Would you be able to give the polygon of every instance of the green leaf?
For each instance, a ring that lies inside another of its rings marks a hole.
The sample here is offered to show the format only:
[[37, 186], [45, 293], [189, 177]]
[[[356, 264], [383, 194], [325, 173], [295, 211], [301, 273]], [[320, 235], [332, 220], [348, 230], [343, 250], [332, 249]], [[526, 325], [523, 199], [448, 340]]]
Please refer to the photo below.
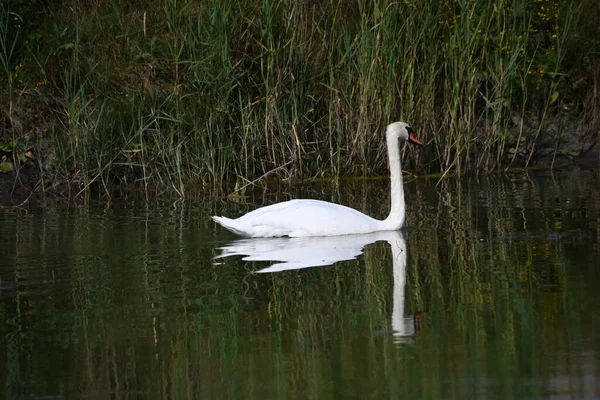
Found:
[[551, 96], [550, 100], [550, 104], [551, 104], [555, 103], [559, 96], [559, 94], [556, 90]]
[[13, 164], [7, 161], [4, 161], [0, 163], [0, 172], [2, 172], [6, 173], [7, 172], [11, 172], [13, 169]]
[[12, 152], [14, 148], [13, 144], [10, 142], [0, 142], [0, 151], [3, 151], [7, 153], [12, 153]]

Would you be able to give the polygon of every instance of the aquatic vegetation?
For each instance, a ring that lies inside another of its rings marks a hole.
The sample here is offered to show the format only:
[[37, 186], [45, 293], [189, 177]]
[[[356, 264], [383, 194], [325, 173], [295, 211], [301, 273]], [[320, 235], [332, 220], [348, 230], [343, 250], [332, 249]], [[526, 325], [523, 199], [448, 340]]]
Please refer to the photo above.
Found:
[[458, 172], [532, 163], [536, 149], [550, 146], [558, 154], [565, 137], [564, 125], [581, 136], [600, 124], [596, 117], [600, 102], [587, 82], [598, 77], [597, 32], [592, 29], [600, 19], [595, 3], [549, 0], [408, 2], [339, 0], [327, 2], [272, 0], [259, 2], [233, 1], [152, 0], [144, 2], [70, 0], [57, 3], [14, 1], [3, 3], [0, 18], [0, 97], [1, 101], [0, 140], [28, 135], [42, 140], [41, 163], [52, 163], [59, 181], [68, 181], [84, 191], [93, 184], [107, 191], [116, 182], [168, 187], [183, 195], [186, 185], [238, 180], [243, 183], [274, 171], [284, 178], [381, 173], [385, 170], [385, 150], [379, 140], [385, 126], [393, 120], [411, 121], [428, 145], [423, 153], [408, 152], [404, 157], [408, 170]]

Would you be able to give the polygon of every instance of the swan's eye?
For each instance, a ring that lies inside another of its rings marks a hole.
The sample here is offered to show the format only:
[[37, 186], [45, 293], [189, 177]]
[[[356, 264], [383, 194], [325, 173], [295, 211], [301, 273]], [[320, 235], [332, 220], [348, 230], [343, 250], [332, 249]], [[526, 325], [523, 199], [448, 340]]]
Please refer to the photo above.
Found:
[[405, 128], [409, 135], [412, 134], [414, 134], [413, 129], [409, 126], [408, 126]]

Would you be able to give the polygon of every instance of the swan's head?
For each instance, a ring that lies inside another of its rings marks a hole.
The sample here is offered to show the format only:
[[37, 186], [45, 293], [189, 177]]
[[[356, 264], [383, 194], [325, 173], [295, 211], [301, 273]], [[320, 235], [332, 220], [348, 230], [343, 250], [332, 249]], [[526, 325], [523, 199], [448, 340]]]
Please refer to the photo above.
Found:
[[395, 122], [387, 126], [386, 135], [389, 137], [396, 138], [404, 141], [408, 141], [412, 143], [421, 146], [425, 144], [416, 138], [412, 129], [409, 125], [403, 122]]

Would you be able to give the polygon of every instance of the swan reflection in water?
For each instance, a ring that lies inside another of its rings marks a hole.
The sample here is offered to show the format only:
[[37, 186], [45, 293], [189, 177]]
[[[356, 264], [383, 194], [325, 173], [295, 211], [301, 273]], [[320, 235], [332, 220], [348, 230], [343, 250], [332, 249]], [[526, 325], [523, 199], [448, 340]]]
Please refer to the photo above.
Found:
[[336, 262], [356, 259], [361, 254], [366, 245], [380, 241], [385, 241], [390, 244], [392, 252], [394, 285], [393, 291], [392, 333], [396, 338], [398, 342], [409, 342], [418, 330], [420, 313], [404, 316], [406, 276], [406, 261], [407, 257], [406, 244], [402, 232], [398, 231], [385, 231], [365, 234], [322, 237], [281, 238], [257, 238], [236, 240], [220, 248], [221, 254], [215, 257], [215, 260], [233, 256], [242, 256], [244, 261], [269, 261], [277, 263], [255, 272], [260, 273], [269, 273], [313, 267], [332, 265]]

